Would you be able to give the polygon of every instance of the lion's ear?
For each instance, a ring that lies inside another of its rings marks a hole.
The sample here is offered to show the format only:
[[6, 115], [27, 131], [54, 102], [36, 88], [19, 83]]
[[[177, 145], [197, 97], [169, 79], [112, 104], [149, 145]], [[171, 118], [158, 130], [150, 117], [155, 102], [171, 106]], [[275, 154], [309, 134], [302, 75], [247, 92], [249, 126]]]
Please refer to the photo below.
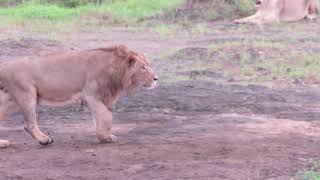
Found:
[[115, 51], [116, 55], [120, 57], [124, 57], [124, 58], [128, 56], [129, 55], [129, 51], [127, 47], [123, 45], [118, 45], [120, 46], [116, 46]]

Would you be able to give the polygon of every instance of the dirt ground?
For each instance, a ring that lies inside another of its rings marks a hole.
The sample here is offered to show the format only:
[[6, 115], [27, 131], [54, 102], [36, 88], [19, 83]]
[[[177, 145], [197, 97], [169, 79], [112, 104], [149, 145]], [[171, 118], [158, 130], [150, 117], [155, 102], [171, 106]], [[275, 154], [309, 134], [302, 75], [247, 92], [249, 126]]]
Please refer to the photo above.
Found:
[[[114, 134], [118, 136], [120, 142], [113, 144], [99, 144], [96, 139], [90, 112], [78, 110], [78, 105], [62, 108], [40, 107], [38, 111], [40, 128], [54, 137], [55, 143], [43, 148], [22, 129], [22, 114], [15, 114], [0, 127], [0, 138], [14, 140], [15, 146], [0, 150], [0, 179], [43, 179], [79, 180], [83, 179], [156, 180], [190, 179], [195, 180], [250, 179], [267, 179], [288, 180], [300, 170], [310, 167], [312, 160], [320, 160], [320, 92], [318, 86], [289, 86], [285, 88], [274, 88], [258, 85], [249, 85], [239, 82], [224, 82], [219, 75], [212, 72], [205, 74], [211, 78], [203, 80], [176, 81], [172, 83], [162, 82], [154, 91], [141, 91], [134, 95], [122, 98], [114, 111]], [[211, 25], [216, 31], [195, 38], [175, 36], [167, 39], [159, 38], [151, 32], [138, 33], [119, 28], [110, 28], [107, 34], [99, 32], [84, 32], [64, 34], [62, 42], [49, 40], [36, 33], [20, 31], [12, 35], [11, 31], [3, 30], [0, 45], [0, 60], [13, 60], [18, 57], [66, 50], [91, 48], [115, 44], [125, 44], [134, 49], [147, 52], [151, 58], [155, 69], [160, 77], [172, 73], [171, 62], [163, 56], [169, 52], [182, 50], [192, 47], [200, 47], [213, 43], [234, 41], [246, 37], [254, 39], [268, 37], [280, 43], [287, 38], [291, 26], [302, 29], [299, 33], [293, 32], [298, 40], [307, 40], [320, 41], [311, 32], [319, 34], [320, 24], [309, 22], [285, 26], [267, 27], [262, 31], [257, 27], [248, 26], [246, 31], [237, 31], [235, 25], [223, 22]], [[320, 53], [320, 47], [316, 45], [311, 53]], [[184, 60], [180, 59], [183, 67]], [[193, 71], [190, 75], [198, 73]]]

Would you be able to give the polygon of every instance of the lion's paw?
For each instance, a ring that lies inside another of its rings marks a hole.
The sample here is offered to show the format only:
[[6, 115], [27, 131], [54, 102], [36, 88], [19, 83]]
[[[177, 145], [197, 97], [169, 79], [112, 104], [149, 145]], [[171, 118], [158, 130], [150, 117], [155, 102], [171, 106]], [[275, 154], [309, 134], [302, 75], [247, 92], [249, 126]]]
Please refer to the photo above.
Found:
[[11, 145], [10, 141], [4, 140], [0, 140], [0, 148], [7, 148], [11, 146]]
[[43, 142], [39, 141], [39, 144], [44, 146], [47, 145], [54, 143], [54, 139], [50, 136], [49, 135], [47, 140]]
[[101, 143], [114, 143], [118, 141], [118, 138], [114, 135], [110, 135], [110, 136], [106, 138], [99, 136], [98, 137], [98, 138]]

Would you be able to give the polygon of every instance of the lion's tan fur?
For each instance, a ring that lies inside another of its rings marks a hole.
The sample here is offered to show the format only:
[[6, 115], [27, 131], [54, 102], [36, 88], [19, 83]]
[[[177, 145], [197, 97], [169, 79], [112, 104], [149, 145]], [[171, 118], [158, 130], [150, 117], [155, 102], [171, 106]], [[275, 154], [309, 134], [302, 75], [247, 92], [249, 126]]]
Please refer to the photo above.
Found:
[[319, 13], [319, 0], [260, 0], [261, 4], [258, 8], [257, 12], [253, 15], [245, 18], [235, 20], [234, 22], [239, 23], [244, 23], [263, 24], [268, 23], [285, 21], [289, 22], [294, 21], [298, 21], [304, 18], [312, 19], [316, 18]]
[[[98, 123], [97, 131], [98, 137], [102, 142], [110, 142], [115, 141], [115, 137], [111, 133], [111, 125], [112, 117], [111, 113], [107, 108], [117, 101], [120, 95], [138, 87], [144, 86], [148, 87], [154, 85], [157, 79], [149, 65], [145, 56], [129, 50], [124, 46], [115, 46], [117, 47], [102, 48], [77, 52], [70, 52], [57, 55], [51, 55], [34, 58], [27, 58], [10, 62], [4, 63], [0, 65], [0, 85], [1, 89], [0, 94], [0, 120], [4, 119], [4, 116], [14, 109], [13, 106], [20, 107], [24, 115], [25, 121], [25, 129], [43, 145], [53, 143], [52, 139], [40, 131], [37, 125], [35, 112], [37, 104], [58, 105], [63, 105], [78, 100], [85, 101]], [[1, 139], [0, 147], [6, 147], [9, 143]]]

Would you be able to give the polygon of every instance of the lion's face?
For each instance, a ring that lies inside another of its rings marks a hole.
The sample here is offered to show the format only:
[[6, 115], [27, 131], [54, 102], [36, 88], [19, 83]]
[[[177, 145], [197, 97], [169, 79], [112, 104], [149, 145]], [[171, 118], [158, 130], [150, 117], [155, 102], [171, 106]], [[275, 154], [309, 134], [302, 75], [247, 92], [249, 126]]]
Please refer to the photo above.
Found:
[[131, 83], [136, 87], [142, 87], [147, 89], [150, 90], [152, 89], [157, 85], [158, 77], [154, 72], [150, 66], [147, 59], [144, 55], [140, 54], [133, 54], [135, 55], [130, 55], [130, 56], [128, 60], [129, 67], [131, 70]]

